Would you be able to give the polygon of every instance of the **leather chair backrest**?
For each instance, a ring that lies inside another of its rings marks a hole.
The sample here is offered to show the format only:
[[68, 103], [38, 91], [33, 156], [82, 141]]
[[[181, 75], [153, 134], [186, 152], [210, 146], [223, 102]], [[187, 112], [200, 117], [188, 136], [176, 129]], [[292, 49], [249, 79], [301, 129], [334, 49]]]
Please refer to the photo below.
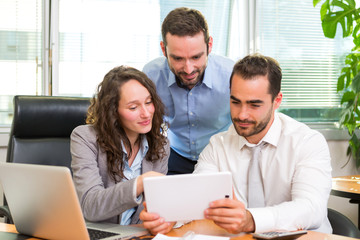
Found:
[[328, 208], [328, 218], [333, 229], [333, 234], [334, 234], [355, 238], [360, 238], [360, 232], [356, 225], [348, 218], [346, 216], [339, 212], [333, 209]]
[[7, 162], [25, 163], [66, 166], [70, 168], [71, 161], [70, 146], [70, 135], [73, 129], [79, 125], [85, 124], [87, 110], [90, 104], [90, 98], [63, 97], [43, 96], [14, 96], [14, 113], [7, 153]]

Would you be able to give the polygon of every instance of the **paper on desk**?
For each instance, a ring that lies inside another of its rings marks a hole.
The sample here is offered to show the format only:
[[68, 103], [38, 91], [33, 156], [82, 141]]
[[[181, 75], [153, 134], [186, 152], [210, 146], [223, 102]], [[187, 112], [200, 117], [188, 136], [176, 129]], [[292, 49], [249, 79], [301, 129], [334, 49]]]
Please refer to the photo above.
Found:
[[[228, 240], [231, 238], [229, 237], [211, 236], [209, 235], [195, 234], [191, 239], [192, 240]], [[170, 237], [162, 234], [158, 234], [152, 239], [155, 240], [180, 240], [183, 238], [181, 237]]]

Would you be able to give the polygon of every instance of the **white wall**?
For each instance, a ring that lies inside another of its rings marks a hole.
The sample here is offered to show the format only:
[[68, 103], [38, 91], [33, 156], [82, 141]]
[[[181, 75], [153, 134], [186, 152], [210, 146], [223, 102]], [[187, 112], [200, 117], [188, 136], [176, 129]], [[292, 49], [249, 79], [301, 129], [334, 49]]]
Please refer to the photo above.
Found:
[[[332, 175], [333, 177], [340, 176], [349, 175], [360, 174], [355, 165], [354, 161], [350, 161], [345, 167], [343, 167], [347, 160], [346, 151], [347, 151], [348, 143], [347, 141], [328, 141], [328, 143], [332, 160], [332, 166], [333, 170]], [[358, 223], [358, 204], [353, 204], [349, 203], [349, 199], [341, 197], [334, 196], [330, 196], [328, 206], [342, 213], [351, 219], [356, 226]]]
[[[340, 176], [354, 174], [360, 174], [356, 168], [354, 162], [352, 161], [344, 167], [342, 167], [346, 162], [347, 158], [346, 153], [348, 142], [344, 140], [345, 141], [328, 141], [328, 143], [332, 160], [332, 165], [333, 169], [332, 176]], [[358, 205], [349, 203], [349, 199], [335, 196], [330, 196], [328, 206], [332, 208], [341, 212], [347, 216], [357, 225], [358, 223], [357, 216], [358, 218]], [[0, 161], [5, 162], [6, 156], [6, 147], [8, 139], [8, 135], [0, 133]], [[0, 205], [3, 201], [4, 198], [0, 197]], [[2, 195], [2, 189], [0, 184], [0, 196]]]
[[[6, 133], [0, 133], [0, 162], [4, 162], [6, 161], [6, 157], [7, 147], [6, 147], [8, 143], [8, 134]], [[4, 204], [3, 203], [3, 192], [1, 184], [0, 185], [0, 205]], [[0, 218], [0, 222], [3, 222], [3, 218]]]

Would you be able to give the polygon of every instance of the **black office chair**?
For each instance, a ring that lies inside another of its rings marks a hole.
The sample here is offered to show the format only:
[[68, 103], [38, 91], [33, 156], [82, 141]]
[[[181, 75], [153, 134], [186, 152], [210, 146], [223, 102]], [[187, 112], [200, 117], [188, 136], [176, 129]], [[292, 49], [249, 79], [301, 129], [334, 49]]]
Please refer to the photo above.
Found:
[[334, 234], [355, 238], [360, 238], [360, 232], [356, 225], [348, 218], [346, 216], [339, 212], [333, 209], [328, 208], [328, 218], [333, 229], [333, 234]]
[[[70, 135], [73, 129], [79, 125], [85, 124], [86, 115], [90, 102], [90, 98], [63, 97], [42, 96], [14, 96], [14, 115], [9, 140], [7, 152], [7, 162], [65, 166], [69, 168], [71, 163], [70, 144]], [[4, 206], [0, 206], [0, 217], [4, 217], [6, 223], [13, 223], [13, 221], [4, 196]]]

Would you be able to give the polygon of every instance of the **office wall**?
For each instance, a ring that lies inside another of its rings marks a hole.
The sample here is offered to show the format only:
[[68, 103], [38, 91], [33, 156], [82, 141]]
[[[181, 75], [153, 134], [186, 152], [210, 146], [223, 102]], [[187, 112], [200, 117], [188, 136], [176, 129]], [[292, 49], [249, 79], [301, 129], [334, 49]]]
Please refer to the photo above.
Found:
[[[344, 141], [328, 141], [328, 143], [332, 160], [332, 165], [333, 169], [332, 176], [339, 176], [353, 174], [359, 174], [360, 172], [356, 169], [355, 165], [352, 161], [344, 167], [343, 166], [345, 163], [347, 158], [346, 155], [346, 150], [348, 145], [348, 141], [342, 140]], [[328, 206], [341, 212], [347, 216], [357, 225], [358, 223], [357, 216], [358, 218], [358, 206], [355, 204], [350, 204], [349, 199], [335, 196], [330, 196]], [[0, 134], [0, 161], [5, 162], [6, 156], [6, 152], [7, 148], [6, 147], [8, 139], [8, 134]], [[2, 194], [2, 189], [0, 185], [0, 197]], [[0, 204], [2, 204], [3, 200], [1, 196], [0, 199]]]
[[[332, 172], [332, 176], [342, 176], [347, 175], [360, 174], [360, 171], [357, 170], [354, 161], [350, 161], [345, 167], [344, 165], [347, 160], [346, 152], [348, 145], [348, 141], [328, 141], [328, 143], [332, 160], [332, 166], [333, 170]], [[358, 205], [349, 203], [349, 199], [330, 195], [328, 206], [329, 207], [339, 211], [348, 217], [357, 225], [358, 223]]]
[[[5, 132], [0, 132], [0, 162], [5, 162], [6, 160], [6, 156], [8, 140], [9, 136], [7, 132], [9, 132], [9, 129], [4, 129]], [[1, 183], [0, 185], [0, 203], [2, 206], [3, 202], [3, 194]]]
[[[0, 133], [0, 162], [5, 162], [6, 160], [6, 155], [7, 147], [6, 147], [8, 143], [7, 144], [8, 138], [8, 134], [6, 133]], [[0, 205], [4, 204], [3, 203], [3, 192], [1, 184], [0, 185]], [[0, 218], [0, 222], [3, 222], [3, 218]]]

